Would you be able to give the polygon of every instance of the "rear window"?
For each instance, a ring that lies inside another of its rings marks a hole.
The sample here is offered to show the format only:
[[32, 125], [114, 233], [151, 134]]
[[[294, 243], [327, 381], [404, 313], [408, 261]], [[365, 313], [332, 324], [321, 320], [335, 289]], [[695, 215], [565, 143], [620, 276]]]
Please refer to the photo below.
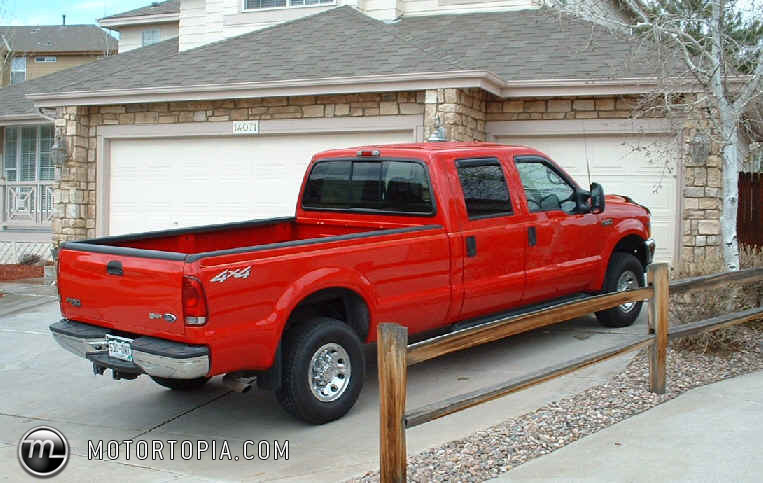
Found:
[[428, 174], [424, 165], [413, 161], [351, 160], [332, 160], [317, 162], [310, 172], [303, 197], [302, 207], [307, 209], [377, 211], [411, 214], [433, 214], [434, 210]]

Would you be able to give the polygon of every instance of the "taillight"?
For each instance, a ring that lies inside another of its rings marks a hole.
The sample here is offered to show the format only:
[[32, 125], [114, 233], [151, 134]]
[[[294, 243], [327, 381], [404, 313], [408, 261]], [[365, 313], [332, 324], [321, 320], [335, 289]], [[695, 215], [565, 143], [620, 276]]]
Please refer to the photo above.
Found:
[[208, 314], [207, 308], [206, 297], [200, 281], [194, 277], [186, 276], [183, 280], [182, 294], [183, 312], [185, 323], [186, 325], [197, 326], [204, 325], [207, 321]]

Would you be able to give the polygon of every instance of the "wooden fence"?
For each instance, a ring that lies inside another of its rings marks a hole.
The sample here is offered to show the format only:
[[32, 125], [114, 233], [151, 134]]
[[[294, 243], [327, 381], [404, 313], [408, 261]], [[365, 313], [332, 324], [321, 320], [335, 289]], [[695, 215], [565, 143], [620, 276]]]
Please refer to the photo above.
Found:
[[[737, 282], [753, 283], [763, 280], [763, 268], [698, 277], [669, 283], [667, 264], [652, 264], [649, 269], [647, 287], [630, 291], [601, 295], [487, 323], [408, 345], [407, 329], [397, 324], [379, 324], [378, 329], [378, 365], [380, 408], [380, 462], [382, 482], [405, 482], [407, 461], [405, 430], [410, 428], [520, 390], [627, 352], [646, 347], [649, 351], [649, 390], [659, 394], [665, 393], [667, 345], [669, 340], [763, 318], [763, 308], [755, 308], [669, 329], [668, 313], [669, 293], [679, 293]], [[555, 366], [544, 368], [524, 376], [475, 391], [458, 395], [408, 411], [405, 406], [408, 366], [453, 352], [504, 338], [512, 335], [623, 304], [650, 299], [648, 333], [638, 339]]]
[[739, 173], [738, 187], [739, 189], [739, 198], [737, 224], [737, 234], [739, 242], [745, 244], [763, 248], [763, 173]]

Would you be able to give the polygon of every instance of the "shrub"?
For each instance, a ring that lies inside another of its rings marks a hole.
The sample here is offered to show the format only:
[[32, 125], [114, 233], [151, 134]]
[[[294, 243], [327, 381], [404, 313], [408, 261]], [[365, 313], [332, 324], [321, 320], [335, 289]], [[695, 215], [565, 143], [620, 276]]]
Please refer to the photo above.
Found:
[[[728, 286], [713, 287], [705, 290], [701, 289], [678, 295], [671, 295], [669, 311], [671, 325], [683, 324], [703, 320], [724, 314], [761, 306], [762, 294], [762, 282], [752, 284], [734, 283]], [[701, 352], [727, 353], [739, 349], [744, 338], [749, 336], [751, 328], [758, 338], [763, 331], [763, 322], [746, 323], [746, 327], [734, 326], [728, 328], [676, 340], [672, 343], [674, 347]], [[741, 268], [763, 267], [763, 249], [744, 246], [740, 250], [740, 262]], [[700, 273], [716, 273], [725, 271], [722, 257], [709, 257], [695, 264]], [[676, 279], [689, 278], [688, 270], [677, 270], [672, 276]]]

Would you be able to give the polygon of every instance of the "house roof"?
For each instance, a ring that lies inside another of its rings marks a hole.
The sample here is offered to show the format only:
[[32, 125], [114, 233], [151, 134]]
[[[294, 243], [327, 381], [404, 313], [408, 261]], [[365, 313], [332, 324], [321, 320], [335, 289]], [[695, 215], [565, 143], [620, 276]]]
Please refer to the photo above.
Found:
[[[0, 34], [15, 52], [90, 52], [115, 51], [117, 47], [117, 40], [100, 28], [94, 25], [62, 25], [58, 26], [0, 26]], [[4, 48], [4, 42], [0, 41], [0, 48]]]
[[148, 16], [151, 15], [157, 15], [174, 14], [179, 13], [179, 0], [165, 0], [167, 1], [160, 2], [156, 1], [147, 6], [120, 13], [108, 16], [101, 19], [98, 21], [111, 20], [115, 20], [124, 18]]
[[77, 83], [82, 78], [94, 79], [98, 76], [108, 76], [125, 68], [129, 69], [135, 68], [146, 61], [146, 54], [151, 57], [161, 59], [177, 52], [177, 38], [127, 52], [123, 54], [105, 57], [104, 59], [63, 70], [44, 76], [29, 80], [17, 85], [0, 89], [0, 122], [5, 118], [15, 119], [38, 114], [34, 101], [25, 96], [30, 93], [46, 91]]
[[638, 52], [629, 39], [590, 22], [541, 10], [407, 17], [394, 24], [377, 21], [349, 7], [339, 7], [325, 12], [181, 52], [177, 50], [177, 38], [69, 70], [77, 75], [52, 75], [44, 86], [39, 85], [34, 98], [71, 96], [76, 97], [156, 91], [180, 93], [192, 89], [219, 90], [231, 86], [272, 83], [284, 86], [309, 83], [329, 79], [365, 78], [371, 76], [413, 76], [423, 73], [442, 75], [478, 71], [498, 83], [524, 82], [552, 79], [586, 81], [652, 77], [656, 74], [651, 63], [638, 61]]

